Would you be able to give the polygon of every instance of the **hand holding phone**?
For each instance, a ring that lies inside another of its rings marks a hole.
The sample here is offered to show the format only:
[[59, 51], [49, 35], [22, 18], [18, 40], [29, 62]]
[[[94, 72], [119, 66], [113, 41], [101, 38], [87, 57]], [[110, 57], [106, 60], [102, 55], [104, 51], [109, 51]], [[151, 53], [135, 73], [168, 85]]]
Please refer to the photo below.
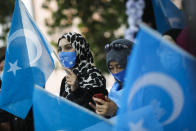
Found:
[[106, 101], [105, 95], [102, 93], [96, 93], [98, 94], [94, 94], [93, 97], [101, 99], [105, 101]]

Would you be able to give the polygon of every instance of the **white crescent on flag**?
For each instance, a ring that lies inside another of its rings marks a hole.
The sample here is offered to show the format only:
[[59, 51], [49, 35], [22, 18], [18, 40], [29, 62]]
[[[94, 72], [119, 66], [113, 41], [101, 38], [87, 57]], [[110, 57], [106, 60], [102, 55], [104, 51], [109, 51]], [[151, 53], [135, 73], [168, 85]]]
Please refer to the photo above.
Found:
[[132, 101], [134, 96], [139, 90], [143, 88], [147, 88], [148, 85], [156, 85], [158, 89], [159, 88], [160, 88], [167, 92], [171, 97], [173, 102], [173, 110], [171, 116], [161, 124], [166, 125], [173, 122], [180, 114], [183, 108], [184, 104], [184, 95], [180, 85], [179, 85], [177, 81], [167, 75], [166, 75], [162, 73], [156, 72], [152, 72], [147, 74], [146, 74], [140, 78], [136, 80], [136, 81], [131, 89], [128, 100], [128, 105], [130, 105]]

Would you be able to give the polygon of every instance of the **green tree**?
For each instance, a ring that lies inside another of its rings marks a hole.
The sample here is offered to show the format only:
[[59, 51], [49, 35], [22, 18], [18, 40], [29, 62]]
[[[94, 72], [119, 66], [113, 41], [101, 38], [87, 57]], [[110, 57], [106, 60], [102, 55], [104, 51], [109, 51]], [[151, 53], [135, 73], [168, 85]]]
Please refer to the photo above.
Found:
[[9, 30], [11, 23], [11, 19], [14, 7], [15, 1], [16, 0], [2, 0], [0, 4], [0, 25], [2, 28], [2, 33], [0, 35], [0, 40], [3, 40], [4, 44], [7, 38], [7, 34]]
[[[56, 1], [58, 9], [54, 11], [49, 6], [50, 2], [54, 2], [54, 0], [46, 0], [46, 1], [43, 5], [43, 7], [51, 11], [52, 19], [52, 21], [48, 19], [46, 19], [46, 24], [50, 27], [51, 31], [48, 33], [52, 34], [56, 32], [53, 31], [58, 28], [63, 28], [71, 26], [73, 23], [74, 18], [80, 18], [80, 22], [78, 26], [82, 33], [86, 38], [89, 43], [94, 55], [95, 61], [96, 66], [104, 72], [107, 71], [105, 60], [104, 47], [106, 43], [109, 43], [114, 40], [117, 39], [114, 32], [118, 29], [123, 25], [127, 25], [127, 17], [125, 13], [125, 6], [126, 0], [60, 0]], [[119, 36], [117, 37], [121, 37], [123, 36]]]

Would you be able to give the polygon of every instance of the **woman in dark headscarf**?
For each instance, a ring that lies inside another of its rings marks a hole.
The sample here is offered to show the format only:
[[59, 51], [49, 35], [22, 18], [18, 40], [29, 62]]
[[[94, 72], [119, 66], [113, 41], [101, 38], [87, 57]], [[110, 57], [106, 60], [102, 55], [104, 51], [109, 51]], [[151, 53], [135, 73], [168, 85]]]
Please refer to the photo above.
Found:
[[124, 39], [118, 39], [109, 44], [108, 43], [105, 47], [106, 55], [106, 61], [109, 71], [113, 76], [115, 78], [115, 82], [113, 85], [112, 89], [110, 90], [108, 98], [106, 97], [105, 96], [105, 100], [93, 97], [94, 102], [95, 100], [96, 106], [93, 106], [93, 104], [90, 104], [95, 110], [97, 114], [104, 116], [108, 118], [115, 116], [119, 107], [121, 107], [120, 103], [120, 99], [122, 95], [123, 88], [122, 87], [125, 76], [125, 70], [127, 62], [127, 59], [131, 51], [133, 44], [131, 41]]
[[107, 96], [106, 83], [105, 78], [103, 77], [101, 73], [93, 64], [93, 57], [90, 51], [89, 46], [89, 45], [86, 41], [80, 34], [76, 33], [70, 33], [72, 32], [64, 34], [60, 39], [59, 38], [58, 45], [59, 57], [61, 62], [64, 66], [67, 73], [67, 74], [62, 81], [61, 86], [60, 92], [60, 96], [64, 97], [80, 105], [89, 109], [91, 109], [88, 102], [92, 101], [92, 97], [93, 95], [98, 93], [102, 93]]

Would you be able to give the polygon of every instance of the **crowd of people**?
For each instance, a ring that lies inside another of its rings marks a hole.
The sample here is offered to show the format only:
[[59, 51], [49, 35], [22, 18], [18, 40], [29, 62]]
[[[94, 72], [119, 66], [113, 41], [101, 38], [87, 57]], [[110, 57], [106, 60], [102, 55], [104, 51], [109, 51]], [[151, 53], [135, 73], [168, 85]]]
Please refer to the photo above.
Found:
[[[111, 118], [117, 115], [118, 109], [121, 108], [120, 98], [121, 98], [123, 90], [123, 82], [125, 77], [126, 67], [128, 57], [131, 53], [132, 48], [134, 45], [134, 43], [128, 40], [124, 39], [118, 39], [113, 41], [109, 44], [105, 44], [106, 61], [107, 67], [109, 72], [114, 76], [115, 82], [112, 87], [109, 93], [106, 88], [106, 80], [102, 74], [94, 65], [93, 57], [88, 44], [86, 40], [82, 35], [77, 33], [70, 32], [61, 36], [58, 41], [58, 55], [60, 61], [64, 67], [66, 74], [61, 83], [60, 92], [59, 96], [63, 97], [84, 107], [106, 118]], [[187, 26], [183, 29], [173, 29], [169, 30], [163, 34], [164, 38], [168, 39], [193, 55], [196, 56], [196, 39], [195, 35], [196, 27], [196, 7], [195, 9], [196, 1], [194, 0], [182, 0], [183, 11], [187, 19]], [[22, 120], [0, 109], [0, 130], [33, 130], [33, 123], [32, 112], [30, 112], [26, 119]], [[5, 57], [5, 48], [3, 48], [1, 52], [3, 54], [0, 58], [0, 83], [2, 79], [3, 68]]]
[[109, 118], [116, 116], [117, 110], [120, 106], [120, 98], [122, 94], [123, 81], [125, 76], [125, 70], [127, 62], [127, 59], [131, 51], [133, 44], [130, 40], [122, 39], [115, 40], [109, 44], [105, 46], [106, 57], [106, 61], [109, 72], [114, 76], [115, 82], [109, 94], [106, 88], [106, 81], [104, 77], [101, 73], [93, 64], [93, 57], [89, 49], [89, 45], [84, 38], [79, 34], [70, 32], [65, 34], [61, 37], [58, 42], [58, 53], [60, 61], [64, 67], [67, 74], [63, 79], [61, 85], [60, 92], [60, 96], [61, 96], [86, 108], [91, 110], [104, 117]]
[[[125, 76], [125, 70], [127, 62], [127, 59], [131, 51], [133, 44], [131, 41], [124, 39], [118, 39], [105, 46], [106, 57], [106, 61], [109, 72], [114, 76], [115, 82], [109, 94], [106, 88], [106, 81], [104, 77], [100, 71], [94, 66], [93, 57], [90, 51], [89, 46], [84, 37], [77, 33], [69, 32], [60, 37], [58, 43], [58, 53], [59, 59], [63, 66], [65, 71], [66, 71], [66, 75], [63, 79], [61, 83], [60, 92], [59, 96], [63, 97], [84, 107], [106, 118], [110, 118], [116, 115], [119, 107], [120, 109], [120, 98], [122, 94], [123, 85], [123, 81]], [[9, 130], [17, 131], [21, 130], [28, 131], [34, 130], [33, 126], [33, 122], [32, 109], [29, 113], [25, 121], [12, 115], [5, 111], [0, 110], [0, 130], [11, 131]], [[5, 52], [2, 57], [0, 63], [1, 75], [2, 77], [5, 58]]]

